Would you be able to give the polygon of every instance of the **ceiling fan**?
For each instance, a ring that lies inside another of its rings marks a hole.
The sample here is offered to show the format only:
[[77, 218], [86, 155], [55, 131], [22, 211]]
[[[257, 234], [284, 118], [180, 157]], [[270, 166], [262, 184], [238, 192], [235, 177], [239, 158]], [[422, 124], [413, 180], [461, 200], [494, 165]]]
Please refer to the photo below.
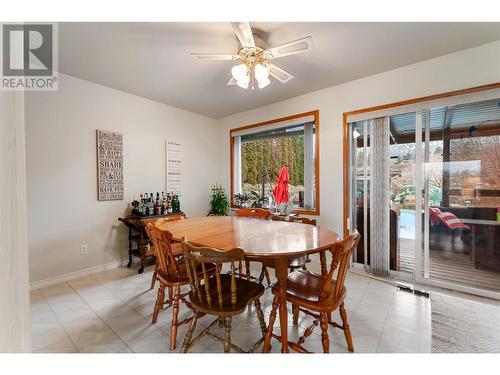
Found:
[[[237, 54], [233, 55], [200, 53], [196, 53], [190, 54], [195, 58], [202, 61], [219, 60], [228, 60], [242, 62], [231, 69], [232, 77], [227, 85], [237, 85], [243, 89], [254, 88], [256, 82], [259, 90], [270, 84], [269, 75], [282, 83], [288, 83], [295, 76], [268, 61], [273, 59], [309, 51], [313, 48], [312, 38], [310, 36], [303, 38], [270, 48], [265, 48], [262, 41], [258, 35], [253, 35], [249, 22], [236, 22], [232, 23], [233, 29], [242, 47]], [[257, 43], [262, 43], [262, 45], [256, 45], [257, 38]]]

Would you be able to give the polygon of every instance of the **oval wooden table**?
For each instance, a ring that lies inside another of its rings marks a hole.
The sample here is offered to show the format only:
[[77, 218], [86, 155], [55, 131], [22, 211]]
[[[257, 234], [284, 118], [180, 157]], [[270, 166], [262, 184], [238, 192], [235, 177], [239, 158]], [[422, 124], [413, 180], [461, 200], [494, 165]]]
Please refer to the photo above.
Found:
[[[179, 241], [184, 235], [189, 242], [197, 246], [211, 247], [222, 250], [229, 250], [235, 248], [240, 248], [244, 250], [246, 258], [253, 261], [258, 261], [275, 268], [275, 272], [280, 303], [279, 314], [282, 339], [282, 353], [288, 353], [288, 322], [286, 298], [286, 284], [288, 273], [289, 258], [299, 255], [316, 253], [329, 248], [331, 244], [339, 240], [339, 236], [334, 232], [328, 229], [305, 224], [240, 217], [194, 217], [179, 221], [167, 222], [160, 225], [160, 229], [169, 230], [173, 235], [173, 239]], [[269, 350], [271, 336], [267, 335], [264, 344], [264, 351]]]

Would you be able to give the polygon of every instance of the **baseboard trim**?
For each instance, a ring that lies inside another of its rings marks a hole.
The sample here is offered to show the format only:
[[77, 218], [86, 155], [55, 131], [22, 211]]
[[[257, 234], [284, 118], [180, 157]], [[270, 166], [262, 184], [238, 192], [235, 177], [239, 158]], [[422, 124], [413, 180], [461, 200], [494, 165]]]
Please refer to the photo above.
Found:
[[38, 289], [59, 283], [68, 281], [93, 274], [112, 269], [120, 267], [124, 263], [121, 261], [116, 261], [96, 266], [72, 272], [48, 278], [43, 280], [32, 282], [30, 284], [30, 290]]

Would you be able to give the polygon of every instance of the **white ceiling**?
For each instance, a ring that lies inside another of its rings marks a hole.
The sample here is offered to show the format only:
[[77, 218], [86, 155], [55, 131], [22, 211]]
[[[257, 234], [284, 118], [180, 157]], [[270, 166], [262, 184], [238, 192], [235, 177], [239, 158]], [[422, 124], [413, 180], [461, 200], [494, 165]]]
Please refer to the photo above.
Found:
[[59, 64], [61, 72], [90, 81], [214, 118], [219, 118], [323, 88], [490, 42], [500, 39], [500, 23], [250, 23], [254, 31], [258, 28], [260, 36], [272, 46], [312, 35], [315, 48], [310, 52], [276, 59], [272, 62], [288, 71], [296, 77], [285, 85], [273, 79], [271, 85], [261, 90], [244, 90], [236, 86], [226, 86], [227, 81], [231, 78], [230, 68], [236, 63], [229, 61], [197, 61], [189, 55], [194, 52], [232, 54], [238, 52], [238, 42], [229, 23], [59, 23]]

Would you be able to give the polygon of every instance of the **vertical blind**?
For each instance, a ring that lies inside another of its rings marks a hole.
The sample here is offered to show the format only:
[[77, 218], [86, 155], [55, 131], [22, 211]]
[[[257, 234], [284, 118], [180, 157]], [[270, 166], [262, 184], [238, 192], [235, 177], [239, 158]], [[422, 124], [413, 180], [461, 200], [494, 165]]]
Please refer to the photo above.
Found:
[[371, 173], [370, 216], [370, 228], [378, 228], [371, 231], [370, 256], [370, 262], [373, 274], [384, 276], [388, 274], [389, 268], [389, 209], [390, 205], [389, 182], [389, 158], [387, 157], [389, 150], [389, 117], [374, 118], [372, 130], [370, 168]]

